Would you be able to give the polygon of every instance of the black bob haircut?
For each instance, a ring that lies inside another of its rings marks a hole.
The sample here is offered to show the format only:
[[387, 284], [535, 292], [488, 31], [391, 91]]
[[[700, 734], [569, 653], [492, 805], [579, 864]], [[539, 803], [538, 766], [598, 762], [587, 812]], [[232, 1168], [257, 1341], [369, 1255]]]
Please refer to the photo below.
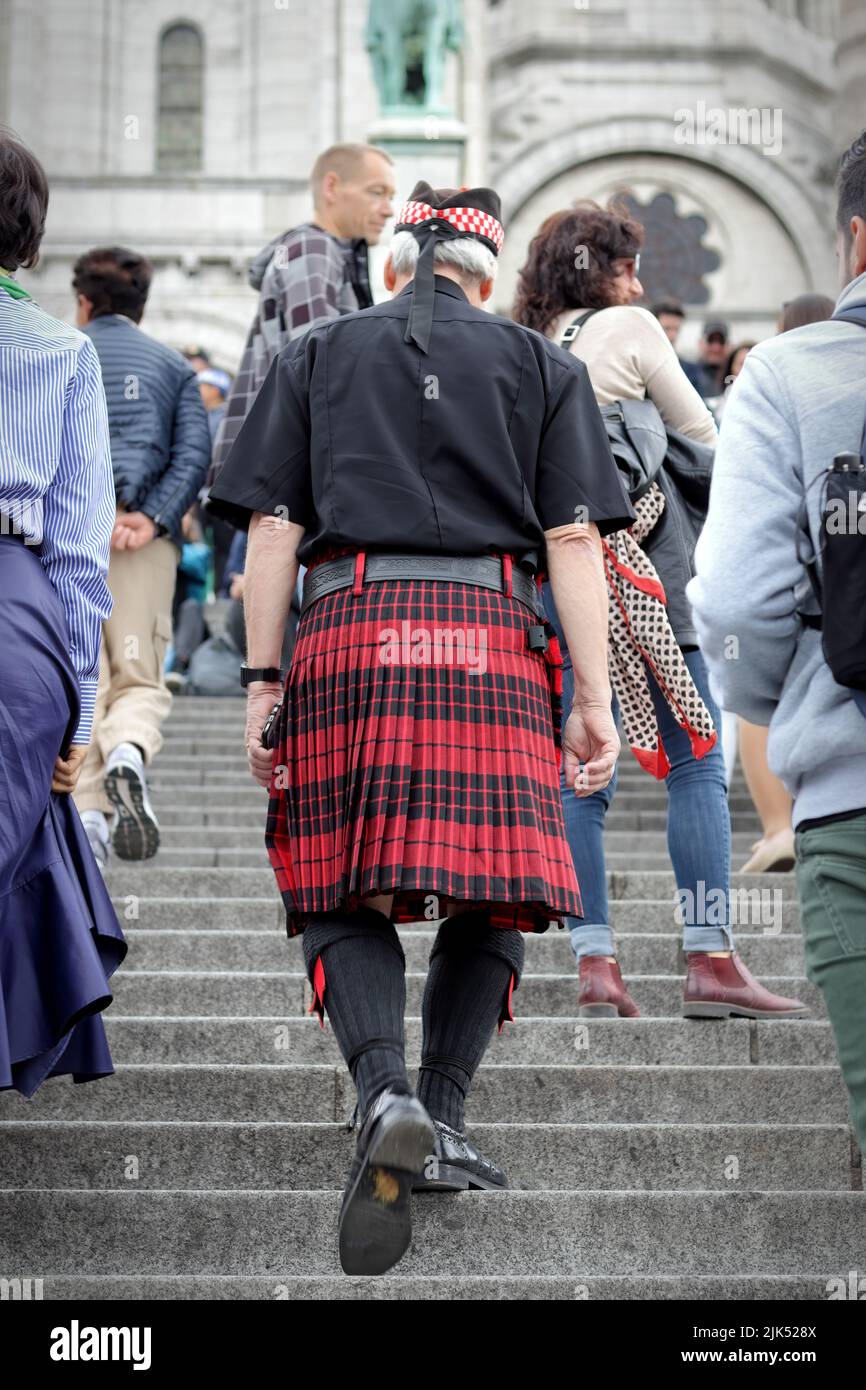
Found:
[[0, 126], [0, 267], [14, 272], [20, 267], [28, 269], [35, 265], [44, 232], [49, 196], [47, 178], [41, 164], [23, 143], [6, 128]]

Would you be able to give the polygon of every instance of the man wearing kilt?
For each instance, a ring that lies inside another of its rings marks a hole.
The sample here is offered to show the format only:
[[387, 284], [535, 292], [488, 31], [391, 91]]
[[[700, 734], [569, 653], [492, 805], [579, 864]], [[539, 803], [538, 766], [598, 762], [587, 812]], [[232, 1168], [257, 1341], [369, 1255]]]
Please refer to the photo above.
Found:
[[[208, 508], [250, 532], [245, 589], [248, 662], [241, 671], [248, 693], [246, 743], [252, 775], [270, 792], [265, 842], [285, 906], [288, 935], [300, 934], [319, 1021], [327, 1014], [357, 1090], [361, 1125], [339, 1221], [341, 1264], [346, 1273], [383, 1273], [409, 1246], [411, 1191], [507, 1187], [505, 1175], [464, 1134], [463, 1102], [495, 1027], [509, 1017], [524, 959], [524, 935], [582, 911], [562, 818], [559, 771], [584, 796], [608, 784], [619, 750], [607, 670], [607, 597], [599, 537], [634, 522], [584, 365], [540, 335], [485, 311], [503, 238], [498, 197], [492, 189], [434, 190], [422, 181], [399, 215], [384, 277], [392, 299], [315, 329], [276, 357], [211, 495]], [[405, 960], [397, 925], [426, 918], [440, 919], [424, 991], [422, 1056], [417, 1096], [408, 1081], [404, 1045]], [[538, 594], [548, 574], [575, 668], [575, 702], [560, 745], [561, 657]], [[309, 568], [290, 671], [277, 668], [298, 562]], [[262, 725], [280, 700], [269, 751], [262, 745]]]

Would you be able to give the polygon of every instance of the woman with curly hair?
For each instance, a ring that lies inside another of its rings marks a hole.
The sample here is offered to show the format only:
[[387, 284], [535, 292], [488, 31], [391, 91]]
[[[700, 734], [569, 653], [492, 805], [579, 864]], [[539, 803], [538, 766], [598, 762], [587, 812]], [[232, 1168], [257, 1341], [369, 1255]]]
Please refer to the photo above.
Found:
[[[729, 885], [731, 836], [725, 767], [718, 734], [722, 719], [712, 695], [684, 587], [694, 573], [694, 544], [676, 518], [676, 496], [653, 485], [635, 504], [638, 522], [603, 539], [610, 594], [612, 707], [641, 735], [630, 742], [642, 766], [666, 782], [668, 794], [668, 847], [680, 895], [688, 971], [682, 1013], [688, 1017], [785, 1016], [806, 1012], [800, 1001], [773, 995], [751, 976], [732, 944]], [[597, 401], [603, 407], [618, 401], [652, 400], [667, 429], [712, 447], [717, 439], [714, 419], [687, 377], [666, 334], [653, 313], [635, 303], [644, 295], [638, 276], [643, 227], [614, 202], [605, 208], [587, 199], [548, 217], [534, 238], [520, 276], [513, 318], [578, 354], [588, 370]], [[584, 916], [569, 923], [580, 979], [579, 1016], [637, 1017], [640, 1011], [623, 984], [609, 921], [603, 827], [616, 787], [616, 772], [606, 787], [582, 799], [562, 783], [565, 823], [582, 895]], [[563, 650], [563, 708], [569, 708], [574, 678], [558, 614], [548, 589], [544, 601]], [[674, 543], [657, 546], [657, 526], [674, 535]], [[725, 904], [698, 915], [698, 904]], [[639, 543], [649, 535], [652, 560]]]

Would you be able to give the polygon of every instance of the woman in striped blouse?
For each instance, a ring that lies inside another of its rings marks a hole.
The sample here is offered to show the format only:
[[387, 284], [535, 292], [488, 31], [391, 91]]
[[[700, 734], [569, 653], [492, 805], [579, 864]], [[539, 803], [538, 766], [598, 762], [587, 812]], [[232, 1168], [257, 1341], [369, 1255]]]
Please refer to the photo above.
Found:
[[70, 793], [74, 790], [89, 743], [98, 672], [101, 623], [113, 607], [106, 581], [115, 504], [104, 396], [97, 353], [87, 336], [45, 314], [14, 279], [16, 269], [34, 265], [44, 227], [49, 192], [43, 169], [26, 148], [0, 128], [0, 758], [0, 1086], [31, 1096], [47, 1076], [71, 1073], [75, 1081], [95, 1079], [113, 1071], [100, 1012], [112, 1000], [108, 978], [126, 954], [126, 942]]

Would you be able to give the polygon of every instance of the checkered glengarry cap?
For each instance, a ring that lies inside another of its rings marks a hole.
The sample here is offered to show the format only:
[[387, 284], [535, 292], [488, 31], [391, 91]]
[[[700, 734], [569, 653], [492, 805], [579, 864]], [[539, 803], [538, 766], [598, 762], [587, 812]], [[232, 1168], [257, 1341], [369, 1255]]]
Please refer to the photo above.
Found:
[[429, 349], [435, 291], [433, 260], [436, 240], [470, 236], [484, 243], [497, 257], [504, 240], [499, 197], [491, 188], [433, 190], [424, 180], [415, 186], [409, 199], [400, 210], [394, 232], [407, 231], [416, 237], [420, 248], [404, 342], [414, 342], [425, 354]]
[[498, 256], [504, 240], [504, 232], [500, 219], [500, 207], [498, 195], [490, 188], [433, 191], [428, 185], [422, 182], [417, 185], [410, 198], [401, 208], [394, 231], [410, 230], [427, 222], [444, 221], [461, 234], [474, 236], [485, 241]]

